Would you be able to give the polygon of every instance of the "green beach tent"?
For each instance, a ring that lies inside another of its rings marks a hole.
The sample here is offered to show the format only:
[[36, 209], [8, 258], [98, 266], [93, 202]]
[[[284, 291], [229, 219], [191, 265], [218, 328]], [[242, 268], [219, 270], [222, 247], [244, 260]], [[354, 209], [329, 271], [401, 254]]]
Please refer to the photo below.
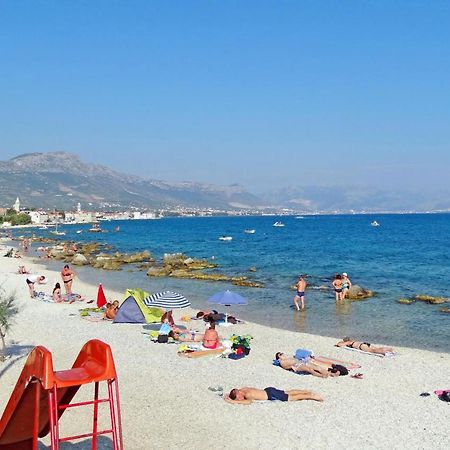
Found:
[[145, 305], [143, 301], [149, 294], [141, 289], [127, 289], [125, 295], [125, 299], [118, 310], [113, 323], [159, 323], [164, 312], [161, 308], [155, 307], [149, 307]]

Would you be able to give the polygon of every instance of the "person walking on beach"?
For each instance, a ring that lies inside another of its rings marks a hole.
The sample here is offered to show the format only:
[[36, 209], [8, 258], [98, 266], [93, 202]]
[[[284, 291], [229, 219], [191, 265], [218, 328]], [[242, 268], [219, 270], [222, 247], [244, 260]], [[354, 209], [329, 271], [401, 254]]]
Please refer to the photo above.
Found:
[[285, 391], [272, 387], [268, 387], [264, 389], [260, 389], [252, 387], [244, 387], [240, 388], [235, 388], [230, 391], [230, 393], [224, 396], [224, 400], [232, 404], [250, 404], [254, 401], [274, 401], [278, 400], [283, 402], [290, 401], [313, 400], [321, 402], [323, 401], [323, 397], [311, 391], [303, 390], [289, 390]]
[[336, 274], [334, 279], [332, 283], [335, 293], [335, 296], [336, 302], [343, 300], [342, 291], [343, 293], [343, 284], [342, 277], [340, 274]]
[[[293, 299], [295, 307], [296, 307], [297, 311], [303, 310], [304, 308], [304, 300], [305, 292], [307, 284], [305, 280], [303, 275], [300, 275], [298, 281], [296, 285], [296, 294]], [[301, 307], [299, 307], [299, 302], [300, 300]]]
[[345, 299], [348, 294], [349, 291], [352, 286], [351, 280], [348, 277], [347, 273], [344, 272], [342, 275], [342, 299]]
[[72, 287], [74, 276], [75, 278], [76, 273], [70, 269], [69, 265], [65, 265], [62, 271], [61, 270], [61, 275], [64, 285], [67, 296], [68, 295], [72, 294]]

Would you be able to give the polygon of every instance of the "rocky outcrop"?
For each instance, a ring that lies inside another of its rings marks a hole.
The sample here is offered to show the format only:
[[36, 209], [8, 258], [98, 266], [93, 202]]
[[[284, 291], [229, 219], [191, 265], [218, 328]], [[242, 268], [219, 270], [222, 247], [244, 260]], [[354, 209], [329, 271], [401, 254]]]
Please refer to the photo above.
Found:
[[403, 304], [407, 304], [407, 305], [411, 304], [415, 302], [415, 300], [406, 298], [401, 298], [397, 300], [398, 303]]
[[374, 292], [366, 289], [358, 285], [352, 285], [347, 294], [347, 298], [350, 300], [363, 300], [374, 296]]
[[415, 296], [415, 300], [425, 302], [431, 304], [441, 304], [446, 302], [450, 300], [449, 299], [442, 297], [432, 297], [434, 296], [424, 295], [420, 294]]
[[440, 312], [445, 313], [450, 313], [450, 308], [446, 307], [444, 309], [443, 307], [440, 311]]
[[76, 265], [87, 265], [89, 264], [89, 260], [82, 254], [76, 254], [71, 260], [71, 264]]

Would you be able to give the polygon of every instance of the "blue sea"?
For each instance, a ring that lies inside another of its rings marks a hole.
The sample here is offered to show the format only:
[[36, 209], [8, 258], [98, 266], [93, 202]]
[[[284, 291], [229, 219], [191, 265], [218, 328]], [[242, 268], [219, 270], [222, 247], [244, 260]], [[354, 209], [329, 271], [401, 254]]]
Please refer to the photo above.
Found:
[[[100, 241], [122, 252], [148, 251], [160, 261], [165, 253], [181, 252], [191, 257], [209, 259], [219, 264], [219, 271], [232, 276], [246, 275], [251, 280], [264, 282], [265, 288], [242, 288], [226, 283], [147, 277], [145, 272], [123, 270], [118, 272], [103, 272], [88, 268], [77, 269], [81, 278], [93, 283], [104, 281], [105, 288], [120, 289], [139, 287], [147, 291], [174, 290], [185, 294], [196, 308], [207, 308], [207, 299], [215, 292], [229, 288], [248, 298], [248, 305], [234, 307], [232, 312], [239, 317], [275, 327], [315, 334], [339, 337], [349, 335], [357, 339], [396, 345], [444, 351], [449, 351], [450, 333], [450, 315], [439, 311], [444, 307], [450, 307], [450, 303], [433, 305], [417, 302], [410, 305], [398, 304], [397, 299], [418, 294], [449, 297], [448, 284], [450, 277], [450, 214], [411, 214], [407, 215], [348, 215], [306, 216], [299, 218], [292, 216], [173, 218], [157, 220], [140, 220], [101, 222], [105, 233], [87, 233], [88, 225], [60, 226], [60, 230], [66, 231], [65, 239], [80, 241]], [[377, 296], [365, 301], [348, 302], [336, 306], [333, 292], [330, 288], [331, 277], [336, 273], [347, 272], [353, 283], [375, 291]], [[309, 286], [305, 296], [306, 310], [299, 312], [292, 308], [294, 292], [289, 288], [296, 282], [298, 274], [307, 274]], [[284, 227], [272, 227], [276, 220], [284, 222]], [[233, 237], [229, 242], [218, 240], [224, 235]], [[255, 229], [255, 234], [245, 234], [244, 229]], [[380, 223], [379, 227], [370, 226], [374, 219]], [[249, 272], [250, 267], [256, 267], [256, 272]], [[118, 224], [121, 232], [113, 232]], [[75, 230], [84, 230], [80, 235]]]

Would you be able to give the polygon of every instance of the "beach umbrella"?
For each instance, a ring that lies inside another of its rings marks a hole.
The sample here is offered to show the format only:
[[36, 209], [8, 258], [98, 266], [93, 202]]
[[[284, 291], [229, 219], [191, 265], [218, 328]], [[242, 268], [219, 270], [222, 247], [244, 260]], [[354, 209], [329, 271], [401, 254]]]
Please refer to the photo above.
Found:
[[189, 307], [190, 303], [185, 296], [175, 292], [167, 291], [163, 291], [165, 292], [160, 292], [147, 296], [143, 301], [146, 306], [151, 307], [159, 307], [163, 308], [167, 310], [177, 309]]
[[97, 307], [100, 308], [104, 306], [107, 302], [106, 297], [103, 290], [102, 284], [100, 283], [98, 288], [97, 299]]
[[208, 299], [208, 303], [224, 305], [228, 308], [228, 312], [225, 316], [225, 324], [228, 324], [227, 317], [231, 305], [243, 305], [247, 304], [247, 300], [240, 295], [229, 290], [225, 290], [227, 291], [222, 291], [215, 294]]

